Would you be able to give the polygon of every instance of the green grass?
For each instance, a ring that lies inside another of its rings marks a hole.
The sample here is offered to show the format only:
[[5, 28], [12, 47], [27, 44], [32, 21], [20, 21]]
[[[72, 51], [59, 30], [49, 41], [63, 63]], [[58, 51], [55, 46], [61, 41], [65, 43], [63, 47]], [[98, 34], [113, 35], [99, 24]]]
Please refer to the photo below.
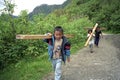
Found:
[[4, 69], [4, 70], [0, 72], [0, 80], [41, 80], [41, 78], [51, 71], [52, 71], [51, 63], [48, 61], [48, 59], [47, 55], [42, 55], [44, 56], [39, 57], [32, 59], [34, 58], [27, 58], [21, 61], [16, 64], [10, 65], [12, 66]]
[[84, 47], [84, 42], [80, 42], [79, 44], [74, 44], [76, 45], [73, 44], [74, 47], [71, 46], [71, 54], [74, 54], [79, 50]]

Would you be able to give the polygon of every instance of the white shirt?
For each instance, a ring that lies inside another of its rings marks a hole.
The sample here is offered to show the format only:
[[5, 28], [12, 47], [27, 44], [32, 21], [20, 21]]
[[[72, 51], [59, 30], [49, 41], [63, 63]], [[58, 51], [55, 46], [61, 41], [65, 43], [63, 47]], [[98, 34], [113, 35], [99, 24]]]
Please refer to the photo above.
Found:
[[53, 59], [60, 58], [61, 54], [61, 47], [63, 40], [64, 39], [59, 39], [61, 40], [55, 40], [54, 48], [53, 53]]

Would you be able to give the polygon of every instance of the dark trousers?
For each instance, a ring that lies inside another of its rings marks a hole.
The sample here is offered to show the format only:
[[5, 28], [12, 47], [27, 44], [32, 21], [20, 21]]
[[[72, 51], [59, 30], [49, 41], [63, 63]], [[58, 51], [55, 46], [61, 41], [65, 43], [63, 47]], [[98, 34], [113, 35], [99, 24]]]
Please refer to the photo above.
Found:
[[98, 46], [99, 42], [99, 37], [97, 38], [96, 36], [95, 41], [95, 45]]

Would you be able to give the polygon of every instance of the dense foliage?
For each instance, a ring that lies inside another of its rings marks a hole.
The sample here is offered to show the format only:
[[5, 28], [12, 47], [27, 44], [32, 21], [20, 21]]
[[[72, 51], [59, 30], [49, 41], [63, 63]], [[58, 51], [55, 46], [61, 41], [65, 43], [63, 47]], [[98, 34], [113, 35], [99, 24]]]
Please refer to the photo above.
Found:
[[[77, 11], [79, 11], [76, 13], [81, 14], [82, 14], [89, 17], [89, 21], [90, 20], [95, 23], [97, 22], [99, 23], [101, 27], [106, 27], [107, 29], [108, 30], [109, 30], [115, 33], [120, 33], [120, 14], [119, 16], [120, 10], [120, 1], [118, 0], [103, 0], [105, 1], [101, 0], [76, 0], [76, 4], [72, 4], [74, 5], [72, 7], [76, 6], [76, 8], [72, 8], [75, 10], [73, 11], [74, 10], [70, 10], [74, 12]], [[73, 3], [75, 2], [74, 0]]]

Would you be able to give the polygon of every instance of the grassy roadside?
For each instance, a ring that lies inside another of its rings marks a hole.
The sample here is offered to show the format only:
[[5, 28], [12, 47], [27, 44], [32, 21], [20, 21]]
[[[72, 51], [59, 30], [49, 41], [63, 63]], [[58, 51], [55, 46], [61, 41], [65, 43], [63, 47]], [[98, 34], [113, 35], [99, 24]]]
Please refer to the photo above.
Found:
[[47, 53], [44, 55], [39, 57], [33, 58], [27, 58], [23, 60], [22, 60], [16, 64], [11, 65], [11, 67], [7, 68], [0, 72], [0, 80], [40, 80], [43, 76], [44, 75], [48, 73], [52, 70], [51, 67], [51, 65], [49, 61], [48, 60]]
[[[11, 66], [7, 68], [6, 68], [2, 71], [0, 71], [0, 80], [40, 80], [46, 75], [52, 71], [52, 69], [50, 61], [48, 59], [47, 51], [44, 55], [36, 57], [36, 58], [31, 57], [25, 58], [16, 64], [9, 65]], [[78, 50], [81, 48], [82, 48], [83, 44], [84, 43], [82, 43], [75, 45], [73, 44], [74, 47], [71, 47], [71, 53], [73, 54]]]

